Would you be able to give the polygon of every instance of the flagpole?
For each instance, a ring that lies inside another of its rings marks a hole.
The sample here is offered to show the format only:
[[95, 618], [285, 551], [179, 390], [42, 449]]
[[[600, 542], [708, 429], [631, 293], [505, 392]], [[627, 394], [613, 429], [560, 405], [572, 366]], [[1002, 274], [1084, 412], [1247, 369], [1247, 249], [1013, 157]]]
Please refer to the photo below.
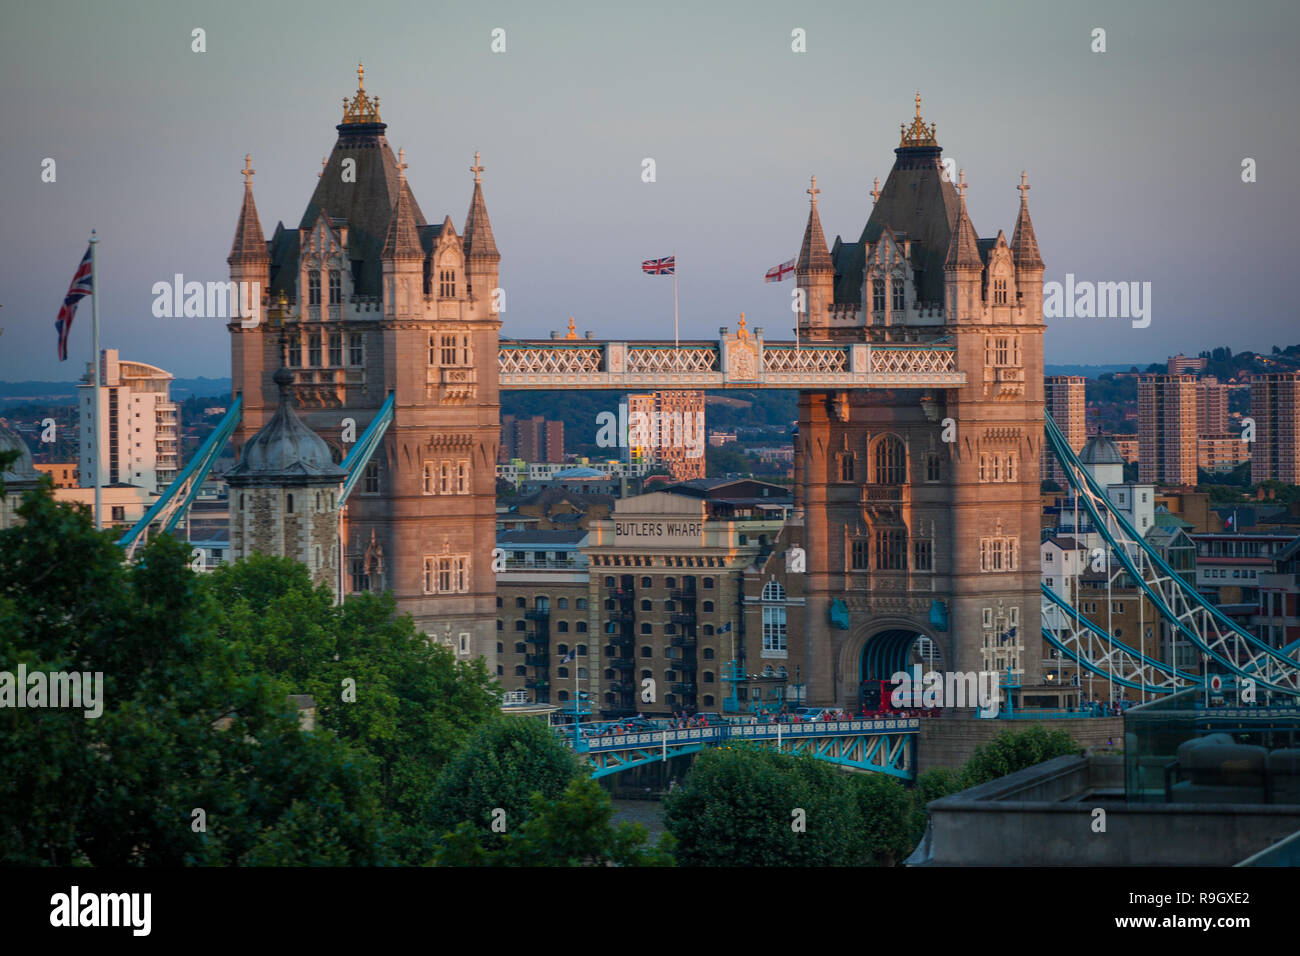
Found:
[[93, 452], [94, 494], [94, 517], [96, 530], [102, 530], [102, 487], [100, 453], [100, 443], [102, 439], [100, 406], [101, 398], [99, 298], [99, 287], [97, 273], [97, 242], [96, 231], [92, 229], [92, 235], [90, 240], [91, 258], [91, 274], [93, 329], [93, 383], [94, 389], [93, 418], [94, 440], [92, 444]]
[[[673, 257], [674, 266], [673, 268], [674, 290], [674, 340], [675, 350], [679, 349], [678, 320], [678, 296], [677, 289], [676, 254], [674, 248]], [[680, 353], [678, 352], [675, 357], [680, 361]]]

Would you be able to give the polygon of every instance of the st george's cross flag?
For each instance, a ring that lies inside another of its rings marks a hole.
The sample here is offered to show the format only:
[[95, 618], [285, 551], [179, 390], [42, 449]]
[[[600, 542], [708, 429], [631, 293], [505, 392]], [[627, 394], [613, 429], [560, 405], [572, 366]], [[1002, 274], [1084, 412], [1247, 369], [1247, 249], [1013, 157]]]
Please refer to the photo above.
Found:
[[58, 334], [58, 355], [60, 361], [67, 360], [67, 343], [70, 330], [79, 300], [87, 295], [93, 294], [92, 267], [92, 247], [89, 246], [76, 271], [68, 292], [59, 311], [56, 326]]
[[773, 267], [766, 272], [764, 280], [767, 283], [783, 281], [793, 273], [796, 265], [796, 259], [792, 259], [779, 265]]
[[642, 266], [643, 273], [651, 275], [675, 275], [675, 255], [663, 258], [646, 260], [642, 262]]

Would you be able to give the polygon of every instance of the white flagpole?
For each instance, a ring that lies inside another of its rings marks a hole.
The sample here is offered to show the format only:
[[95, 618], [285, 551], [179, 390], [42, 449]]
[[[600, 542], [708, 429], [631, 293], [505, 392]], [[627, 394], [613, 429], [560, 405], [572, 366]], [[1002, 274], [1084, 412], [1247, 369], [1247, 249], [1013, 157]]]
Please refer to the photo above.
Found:
[[93, 229], [90, 241], [92, 274], [91, 279], [92, 292], [93, 338], [93, 384], [94, 388], [93, 415], [94, 440], [92, 444], [93, 451], [94, 491], [94, 517], [96, 530], [102, 530], [102, 486], [100, 452], [102, 437], [100, 408], [101, 394], [100, 346], [99, 301], [99, 286], [97, 272], [97, 236]]
[[678, 302], [676, 262], [675, 258], [676, 254], [674, 249], [673, 257], [674, 265], [673, 269], [674, 291], [674, 339], [675, 349], [679, 349], [678, 320]]

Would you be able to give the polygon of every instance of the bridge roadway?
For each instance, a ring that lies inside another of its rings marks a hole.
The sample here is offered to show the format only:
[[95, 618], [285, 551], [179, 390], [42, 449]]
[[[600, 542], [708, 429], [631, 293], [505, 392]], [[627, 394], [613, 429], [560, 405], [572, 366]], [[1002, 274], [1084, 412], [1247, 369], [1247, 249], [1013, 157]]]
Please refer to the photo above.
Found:
[[587, 735], [602, 724], [580, 725], [576, 741], [572, 725], [557, 725], [553, 728], [561, 740], [587, 760], [595, 779], [640, 766], [701, 751], [705, 748], [737, 742], [760, 742], [789, 753], [808, 753], [821, 760], [866, 771], [880, 772], [903, 779], [913, 779], [916, 765], [916, 743], [920, 727], [920, 718], [905, 717], [793, 723], [735, 723], [683, 729], [660, 729], [594, 736]]
[[742, 389], [771, 388], [794, 389], [948, 388], [964, 386], [967, 374], [957, 369], [954, 346], [930, 343], [876, 345], [861, 343], [764, 342], [760, 328], [751, 333], [742, 328], [736, 335], [723, 328], [717, 341], [687, 341], [676, 344], [647, 341], [599, 341], [575, 338], [544, 341], [500, 340], [498, 356], [498, 377], [500, 389], [562, 390], [567, 389]]

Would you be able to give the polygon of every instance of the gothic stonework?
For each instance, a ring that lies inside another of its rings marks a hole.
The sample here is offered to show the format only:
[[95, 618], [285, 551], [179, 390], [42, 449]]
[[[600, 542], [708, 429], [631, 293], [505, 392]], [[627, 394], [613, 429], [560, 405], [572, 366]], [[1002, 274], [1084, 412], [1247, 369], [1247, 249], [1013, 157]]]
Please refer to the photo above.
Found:
[[[918, 96], [917, 116], [905, 130], [886, 184], [873, 192], [874, 208], [857, 242], [837, 238], [828, 250], [819, 219], [816, 183], [795, 278], [808, 295], [798, 324], [809, 345], [937, 341], [952, 346], [968, 384], [942, 392], [907, 390], [800, 394], [798, 493], [807, 531], [809, 620], [820, 629], [834, 600], [845, 601], [851, 620], [849, 631], [828, 628], [832, 654], [809, 651], [810, 699], [853, 703], [862, 678], [887, 678], [889, 673], [864, 673], [863, 649], [876, 640], [888, 641], [888, 652], [871, 656], [880, 671], [902, 664], [908, 650], [898, 635], [904, 629], [937, 642], [944, 667], [962, 671], [1010, 668], [1025, 686], [1039, 682], [1043, 655], [1039, 625], [1039, 440], [1043, 427], [1042, 264], [1028, 211], [1024, 179], [1013, 238], [978, 239], [965, 206], [965, 174], [954, 184], [945, 176], [934, 126], [922, 123]], [[943, 441], [946, 418], [955, 423], [955, 435]]]
[[[336, 141], [296, 230], [278, 224], [270, 240], [265, 239], [248, 184], [229, 263], [232, 277], [262, 282], [266, 320], [250, 330], [231, 322], [233, 391], [244, 397], [244, 417], [232, 440], [238, 451], [271, 419], [276, 407], [273, 373], [284, 365], [291, 373], [303, 423], [341, 449], [345, 419], [351, 419], [357, 439], [392, 392], [395, 401], [392, 422], [334, 525], [343, 529], [343, 547], [335, 570], [345, 592], [389, 587], [419, 627], [434, 636], [469, 634], [467, 656], [483, 655], [495, 673], [495, 578], [488, 557], [495, 543], [495, 450], [500, 438], [497, 368], [499, 320], [494, 308], [500, 260], [483, 196], [481, 164], [476, 153], [469, 209], [460, 234], [448, 215], [439, 223], [427, 222], [406, 178], [407, 163], [388, 145], [376, 100], [365, 92], [360, 69], [356, 96], [346, 102]], [[326, 521], [322, 518], [294, 533], [304, 540], [309, 567]], [[275, 506], [258, 495], [257, 515]], [[232, 516], [232, 528], [252, 516]]]

